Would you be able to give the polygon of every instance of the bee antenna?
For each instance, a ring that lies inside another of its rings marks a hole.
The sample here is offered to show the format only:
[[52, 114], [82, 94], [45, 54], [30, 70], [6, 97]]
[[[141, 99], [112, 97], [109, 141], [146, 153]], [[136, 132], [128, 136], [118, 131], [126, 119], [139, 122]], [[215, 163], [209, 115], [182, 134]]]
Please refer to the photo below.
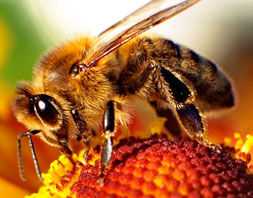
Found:
[[21, 138], [27, 136], [28, 136], [30, 149], [31, 149], [32, 155], [34, 162], [34, 163], [38, 178], [41, 180], [39, 181], [43, 181], [40, 170], [37, 158], [34, 147], [33, 142], [31, 136], [36, 134], [40, 132], [39, 130], [32, 130], [34, 131], [29, 131], [18, 135], [18, 153], [18, 158], [19, 170], [20, 178], [24, 181], [26, 180], [24, 174], [23, 162], [22, 158], [21, 149]]

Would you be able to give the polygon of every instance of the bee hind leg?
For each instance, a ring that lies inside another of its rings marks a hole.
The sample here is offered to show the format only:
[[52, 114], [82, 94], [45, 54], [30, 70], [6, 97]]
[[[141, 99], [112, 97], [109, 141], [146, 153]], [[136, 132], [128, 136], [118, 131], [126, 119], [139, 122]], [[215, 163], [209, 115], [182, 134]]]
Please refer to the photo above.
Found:
[[105, 139], [102, 150], [101, 161], [101, 177], [105, 174], [106, 168], [107, 165], [109, 164], [113, 150], [113, 137], [112, 135], [114, 131], [115, 127], [115, 117], [114, 106], [113, 101], [109, 101], [107, 104], [106, 109], [104, 115], [104, 121], [103, 128], [104, 126]]
[[205, 138], [205, 130], [203, 122], [203, 117], [202, 117], [197, 109], [194, 104], [189, 104], [191, 105], [188, 105], [177, 108], [177, 114], [181, 122], [189, 136], [201, 144], [210, 148], [214, 149], [219, 152], [221, 150], [221, 146], [217, 144], [211, 143], [207, 140]]

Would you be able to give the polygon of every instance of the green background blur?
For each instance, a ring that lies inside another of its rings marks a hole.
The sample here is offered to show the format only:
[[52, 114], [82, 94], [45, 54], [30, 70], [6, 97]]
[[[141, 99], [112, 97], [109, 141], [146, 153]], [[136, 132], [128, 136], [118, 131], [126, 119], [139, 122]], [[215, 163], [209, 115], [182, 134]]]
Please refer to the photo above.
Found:
[[46, 44], [42, 42], [41, 36], [34, 26], [34, 23], [31, 19], [27, 14], [27, 11], [22, 4], [22, 1], [11, 2], [5, 1], [1, 3], [0, 0], [0, 14], [1, 46], [1, 51], [3, 54], [1, 57], [1, 80], [10, 85], [12, 89], [15, 86], [17, 79], [31, 79], [32, 69], [33, 65], [40, 55], [42, 51], [47, 48]]

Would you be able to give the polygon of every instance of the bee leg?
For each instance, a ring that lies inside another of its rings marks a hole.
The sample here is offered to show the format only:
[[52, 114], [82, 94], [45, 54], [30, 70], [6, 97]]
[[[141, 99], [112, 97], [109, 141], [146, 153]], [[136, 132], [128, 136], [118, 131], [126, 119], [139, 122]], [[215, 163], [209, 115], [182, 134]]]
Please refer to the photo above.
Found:
[[86, 145], [88, 149], [87, 150], [84, 154], [84, 156], [83, 156], [85, 160], [87, 160], [90, 149], [89, 137], [88, 137], [85, 135], [84, 134], [87, 130], [88, 129], [86, 121], [82, 119], [82, 118], [79, 113], [77, 109], [72, 109], [70, 112], [72, 116], [78, 130], [80, 134], [77, 138], [77, 140], [82, 140], [85, 145]]
[[66, 156], [71, 156], [72, 154], [72, 152], [68, 145], [69, 144], [65, 141], [59, 141], [60, 147], [61, 145], [60, 152], [62, 153], [68, 155]]
[[166, 119], [165, 123], [164, 124], [165, 128], [173, 135], [175, 136], [179, 136], [181, 132], [181, 129], [177, 119], [173, 112], [170, 108], [163, 109], [159, 108], [157, 102], [155, 101], [151, 101], [150, 103], [152, 107], [154, 107], [156, 111], [157, 116], [161, 117], [165, 117]]
[[72, 157], [72, 153], [73, 154], [70, 148], [69, 147], [68, 142], [66, 141], [60, 141], [59, 144], [61, 145], [60, 152], [65, 155], [74, 166], [75, 162]]
[[86, 136], [85, 135], [82, 139], [82, 140], [86, 146], [87, 148], [88, 149], [84, 152], [83, 157], [86, 161], [88, 159], [88, 157], [90, 150], [90, 145], [89, 138]]
[[70, 112], [72, 116], [77, 128], [81, 135], [86, 131], [87, 131], [88, 127], [87, 129], [87, 124], [85, 120], [84, 121], [78, 112], [78, 110], [74, 109], [72, 110], [70, 111], [72, 112]]
[[104, 126], [105, 139], [102, 150], [101, 161], [101, 176], [103, 176], [104, 175], [106, 166], [109, 164], [113, 150], [113, 139], [112, 135], [114, 131], [115, 127], [115, 117], [114, 106], [113, 101], [109, 101], [107, 104], [104, 116]]
[[23, 165], [22, 157], [21, 152], [21, 138], [25, 136], [28, 136], [29, 140], [29, 144], [31, 149], [32, 155], [34, 162], [35, 167], [37, 175], [41, 182], [42, 181], [43, 181], [40, 170], [36, 154], [33, 143], [31, 136], [36, 134], [42, 131], [37, 130], [34, 130], [32, 131], [26, 132], [19, 135], [18, 136], [18, 159], [19, 169], [20, 177], [24, 182], [25, 180]]
[[188, 105], [177, 108], [177, 112], [178, 116], [188, 135], [197, 141], [201, 144], [208, 147], [212, 148], [218, 151], [222, 150], [220, 145], [211, 143], [206, 140], [204, 136], [205, 134], [205, 130], [203, 122], [203, 118], [202, 118], [194, 104], [189, 104], [191, 105]]

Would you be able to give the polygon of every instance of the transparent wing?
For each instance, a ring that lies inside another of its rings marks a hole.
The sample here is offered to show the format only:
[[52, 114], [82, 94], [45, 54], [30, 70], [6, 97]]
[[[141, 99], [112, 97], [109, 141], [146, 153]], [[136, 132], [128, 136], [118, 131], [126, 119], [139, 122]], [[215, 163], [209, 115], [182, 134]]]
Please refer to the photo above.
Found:
[[97, 61], [130, 40], [140, 34], [172, 17], [200, 1], [201, 0], [191, 0], [179, 1], [182, 3], [172, 4], [173, 0], [152, 0], [137, 10], [121, 20], [101, 33], [100, 32], [98, 46], [96, 46], [96, 50], [89, 58], [86, 65], [93, 65]]

